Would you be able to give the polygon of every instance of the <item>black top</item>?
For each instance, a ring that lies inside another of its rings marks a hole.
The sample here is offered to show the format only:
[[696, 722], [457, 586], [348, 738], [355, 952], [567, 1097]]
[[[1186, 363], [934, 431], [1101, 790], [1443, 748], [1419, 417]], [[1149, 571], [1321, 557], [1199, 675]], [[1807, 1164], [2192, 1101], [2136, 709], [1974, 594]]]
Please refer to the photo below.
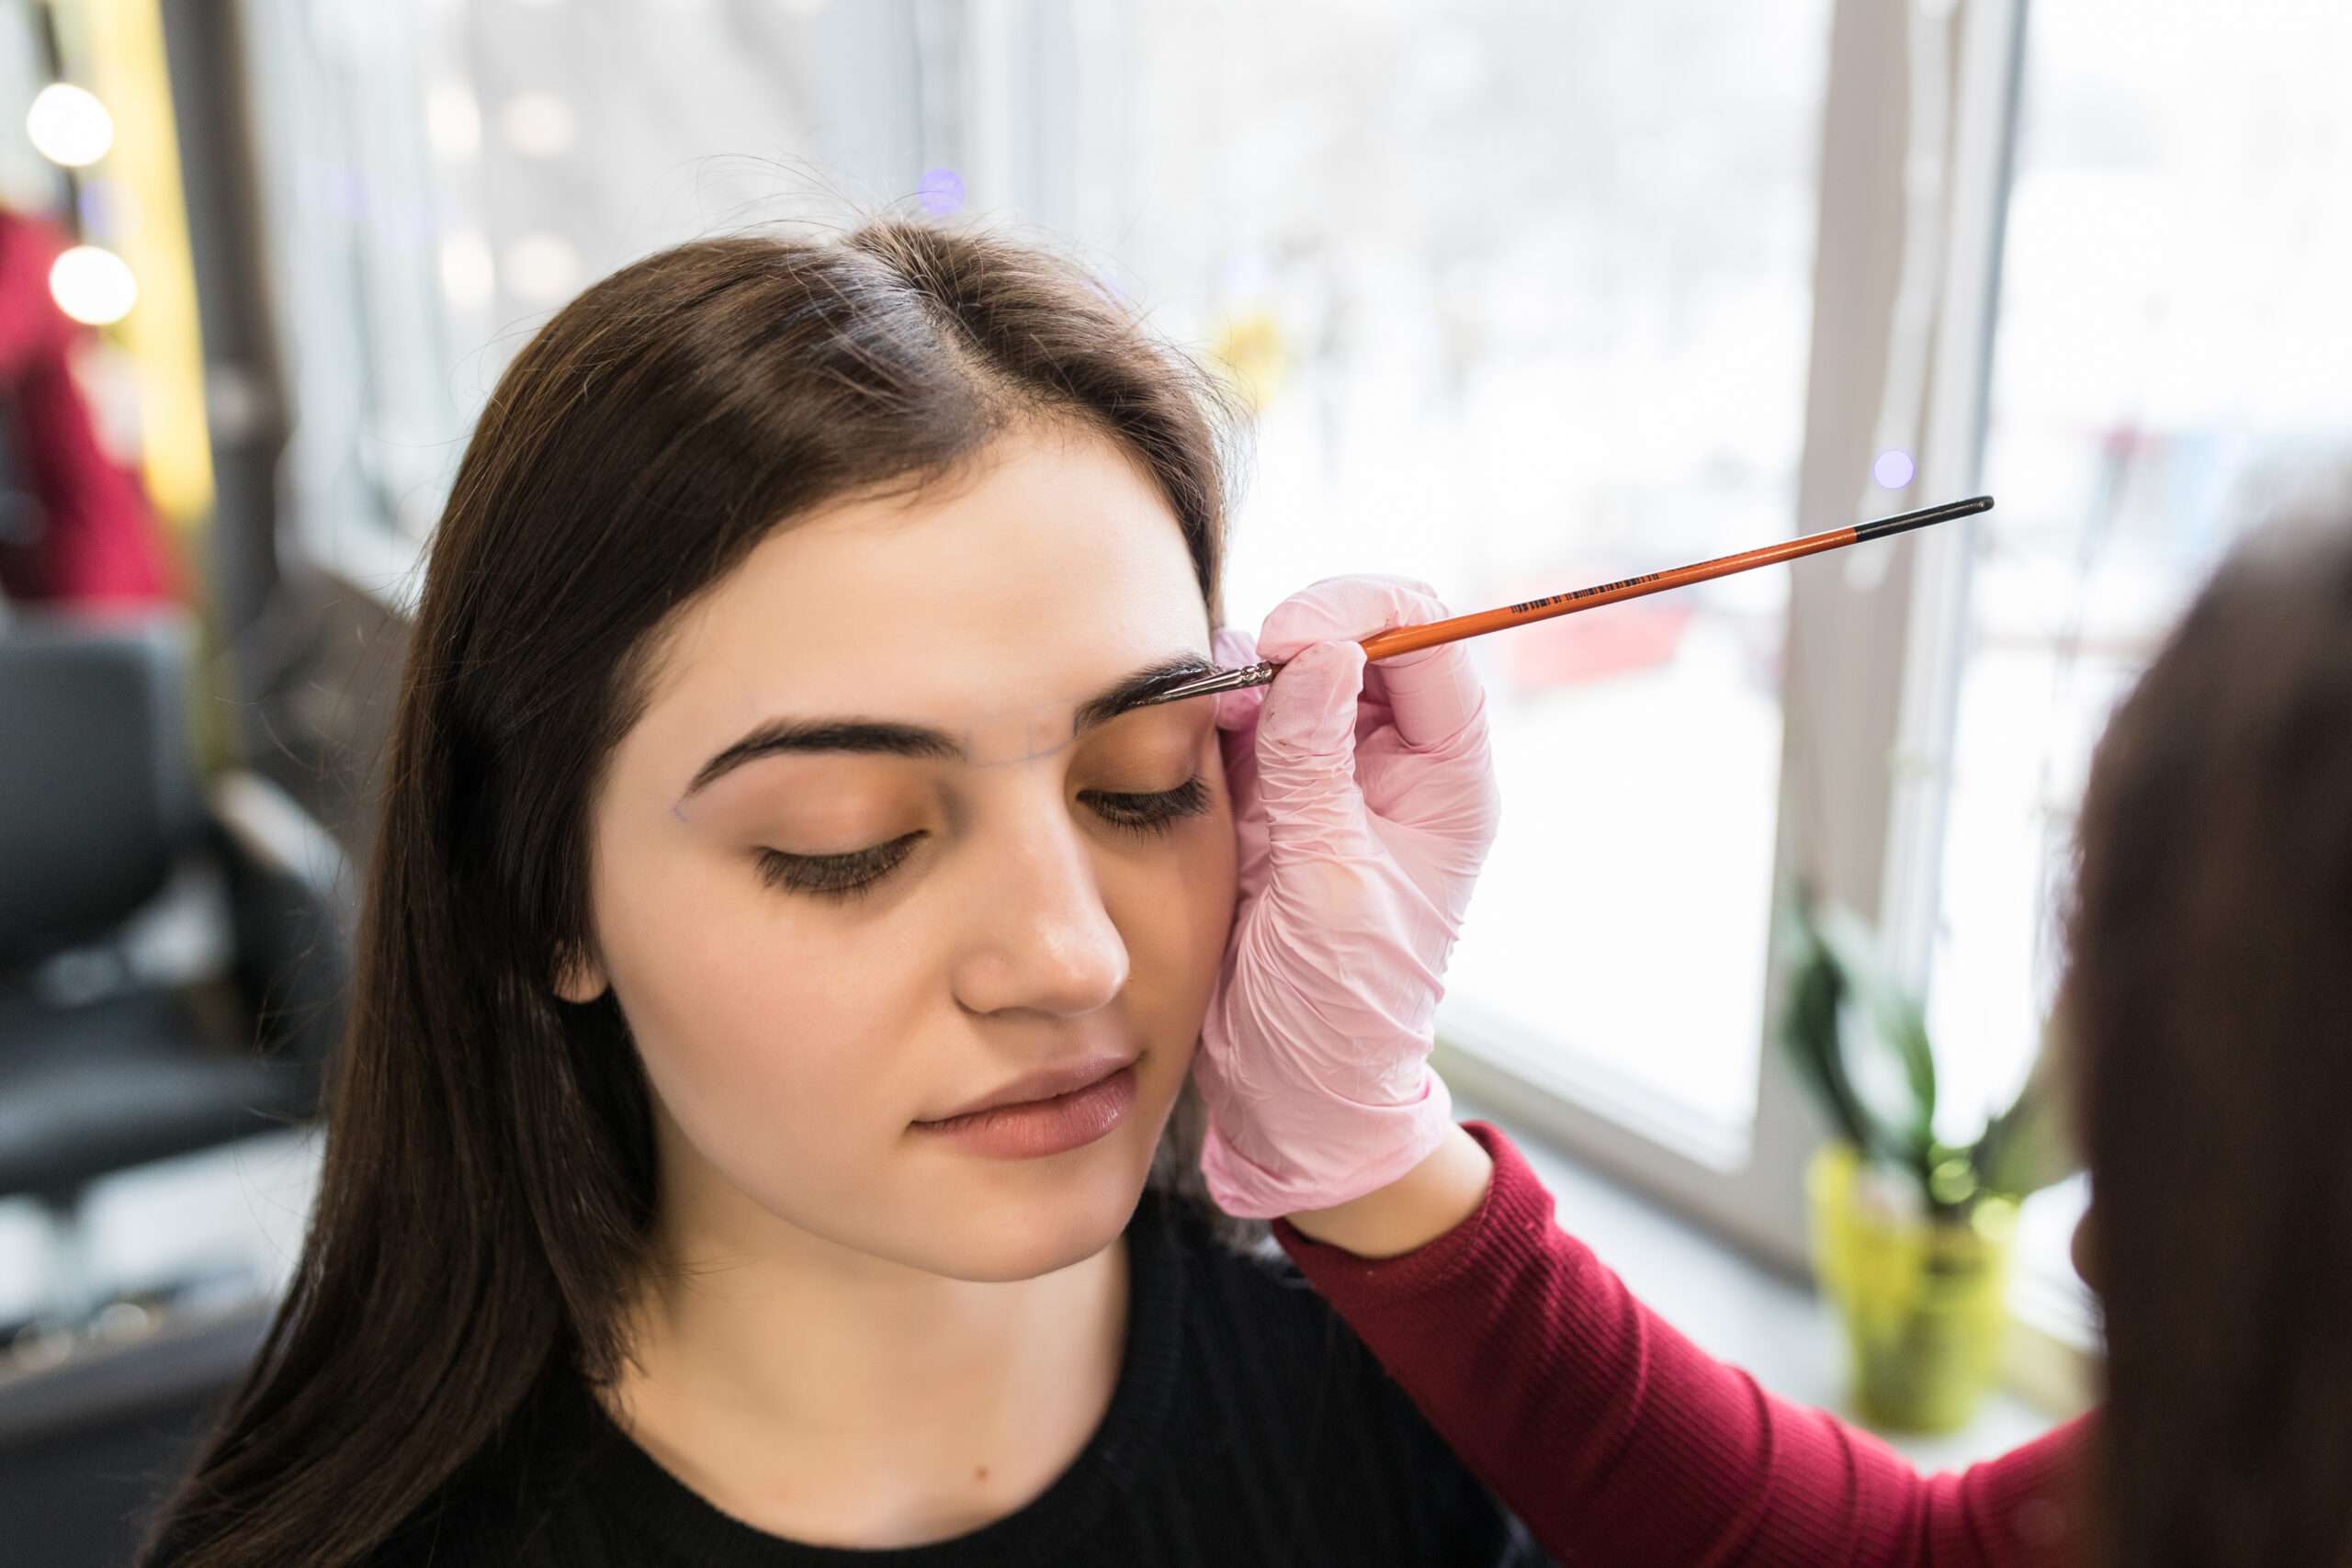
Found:
[[549, 1374], [501, 1442], [479, 1456], [372, 1562], [383, 1568], [548, 1562], [570, 1568], [924, 1568], [1105, 1563], [1129, 1568], [1244, 1568], [1255, 1564], [1453, 1564], [1514, 1568], [1551, 1562], [1521, 1524], [1468, 1472], [1347, 1327], [1281, 1254], [1242, 1256], [1219, 1241], [1192, 1205], [1148, 1190], [1127, 1228], [1132, 1289], [1123, 1368], [1103, 1421], [1069, 1469], [1024, 1508], [953, 1540], [908, 1549], [864, 1550], [807, 1545], [767, 1533], [725, 1513], [671, 1474], [612, 1422], [574, 1373]]

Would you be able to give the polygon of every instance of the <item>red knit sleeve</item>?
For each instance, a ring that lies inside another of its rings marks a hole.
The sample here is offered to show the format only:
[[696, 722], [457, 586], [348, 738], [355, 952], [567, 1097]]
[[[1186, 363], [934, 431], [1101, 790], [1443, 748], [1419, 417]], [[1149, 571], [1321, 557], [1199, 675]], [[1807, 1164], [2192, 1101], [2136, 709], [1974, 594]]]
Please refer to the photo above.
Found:
[[2090, 1417], [2072, 1423], [2009, 1454], [1959, 1473], [1923, 1478], [1889, 1445], [1826, 1414], [1769, 1395], [1747, 1374], [1711, 1358], [1642, 1304], [1589, 1249], [1555, 1224], [1550, 1191], [1497, 1128], [1477, 1121], [1464, 1124], [1494, 1157], [1495, 1176], [1478, 1213], [1442, 1238], [1401, 1258], [1374, 1261], [1311, 1240], [1283, 1221], [1273, 1227], [1283, 1245], [1453, 1447], [1555, 1554], [1566, 1560], [1633, 1563], [1922, 1565], [2075, 1565], [2091, 1560], [2083, 1515]]

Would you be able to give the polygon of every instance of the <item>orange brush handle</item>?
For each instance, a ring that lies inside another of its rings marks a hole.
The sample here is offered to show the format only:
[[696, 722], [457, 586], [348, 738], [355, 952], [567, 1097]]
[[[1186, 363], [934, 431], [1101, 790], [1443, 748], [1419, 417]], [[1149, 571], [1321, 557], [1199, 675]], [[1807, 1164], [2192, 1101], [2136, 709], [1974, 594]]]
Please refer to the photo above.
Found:
[[1360, 640], [1368, 660], [1381, 659], [1661, 592], [1903, 532], [1991, 509], [1991, 496], [1982, 496], [1863, 524], [1825, 531], [1706, 561], [1416, 626], [1393, 627]]

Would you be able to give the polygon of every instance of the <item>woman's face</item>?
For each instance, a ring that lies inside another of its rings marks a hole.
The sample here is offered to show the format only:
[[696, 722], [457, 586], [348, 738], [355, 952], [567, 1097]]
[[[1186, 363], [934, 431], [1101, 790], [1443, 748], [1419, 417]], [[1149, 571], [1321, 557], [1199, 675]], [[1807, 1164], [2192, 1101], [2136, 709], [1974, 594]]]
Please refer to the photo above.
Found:
[[[1234, 912], [1235, 845], [1210, 702], [1141, 705], [1075, 728], [1076, 710], [1141, 671], [1210, 654], [1210, 627], [1175, 516], [1144, 472], [1102, 437], [1051, 430], [1005, 439], [970, 483], [914, 502], [859, 500], [793, 522], [664, 629], [645, 715], [617, 748], [593, 809], [594, 961], [564, 979], [565, 997], [592, 1000], [609, 982], [636, 1039], [655, 1096], [664, 1227], [726, 1248], [835, 1247], [966, 1280], [1024, 1279], [1091, 1256], [1120, 1232], [1138, 1198], [1162, 1125], [1185, 1077]], [[1042, 1069], [1132, 1058], [1132, 1101], [1106, 1134], [1059, 1152], [1015, 1154], [928, 1126]], [[898, 741], [809, 733], [815, 721], [940, 732]]]

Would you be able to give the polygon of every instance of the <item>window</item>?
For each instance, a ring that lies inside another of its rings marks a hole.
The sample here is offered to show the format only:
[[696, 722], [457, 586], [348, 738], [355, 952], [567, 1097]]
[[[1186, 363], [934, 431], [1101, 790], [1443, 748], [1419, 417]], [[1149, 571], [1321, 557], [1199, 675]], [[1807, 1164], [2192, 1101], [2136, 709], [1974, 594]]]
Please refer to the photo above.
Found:
[[2091, 749], [2107, 716], [2193, 591], [2243, 524], [2267, 468], [2352, 427], [2352, 386], [2340, 355], [2352, 336], [2352, 212], [2335, 195], [2352, 186], [2352, 108], [2337, 81], [2352, 51], [2352, 13], [2337, 6], [2260, 7], [2238, 16], [2178, 6], [2094, 0], [2034, 12], [2001, 294], [1984, 463], [1987, 487], [2005, 499], [1978, 536], [1955, 727], [1931, 995], [1934, 1022], [1972, 1047], [1955, 1062], [1962, 1110], [2013, 1089], [2057, 980], [2050, 890], [2062, 874]]
[[719, 4], [576, 7], [444, 1], [429, 6], [319, 6], [301, 0], [255, 0], [244, 12], [273, 295], [283, 309], [287, 385], [302, 414], [287, 460], [290, 507], [306, 552], [397, 604], [419, 586], [412, 576], [480, 407], [507, 362], [551, 311], [581, 288], [638, 255], [698, 235], [831, 212], [830, 199], [888, 200], [914, 190], [930, 137], [922, 96], [926, 4]]
[[[1125, 82], [1124, 140], [1094, 133], [1080, 187], [1104, 205], [1087, 237], [1199, 344], [1242, 352], [1263, 395], [1257, 474], [1236, 525], [1227, 613], [1246, 628], [1306, 581], [1343, 570], [1422, 577], [1464, 612], [1719, 555], [1792, 533], [1804, 400], [1827, 0], [1755, 12], [1688, 3], [1618, 8], [1422, 3], [1368, 8], [1143, 0], [1082, 66]], [[1448, 1026], [1561, 1088], [1606, 1082], [1736, 1149], [1753, 1122], [1781, 760], [1780, 663], [1789, 582], [1769, 570], [1471, 644], [1491, 693], [1505, 821], [1450, 970]]]
[[[1539, 1100], [1567, 1143], [1706, 1214], [1784, 1262], [1803, 1256], [1796, 1168], [1817, 1129], [1770, 1051], [1769, 914], [1781, 879], [1804, 868], [1879, 919], [1931, 1002], [1951, 1133], [2013, 1091], [2038, 1042], [2052, 975], [2048, 912], [2091, 739], [2236, 519], [2232, 476], [2346, 421], [2346, 385], [2321, 346], [2344, 342], [2352, 227], [2322, 192], [2344, 187], [2352, 139], [2324, 66], [2347, 56], [2338, 9], [2284, 6], [2250, 27], [2193, 8], [2043, 7], [1991, 0], [1904, 7], [1824, 4], [1756, 23], [1667, 8], [1392, 6], [1374, 16], [1285, 6], [1213, 11], [1146, 3], [1092, 29], [1126, 126], [1082, 150], [1069, 215], [1194, 342], [1241, 347], [1267, 389], [1259, 478], [1238, 528], [1230, 611], [1245, 625], [1296, 585], [1338, 569], [1420, 574], [1464, 610], [1718, 553], [1757, 540], [1989, 490], [1997, 511], [1901, 551], [1812, 564], [1473, 645], [1494, 694], [1506, 824], [1453, 966], [1442, 1027], [1461, 1077], [1517, 1106]], [[2064, 1252], [2083, 1183], [2038, 1199], [2027, 1219], [2029, 1283], [2080, 1340], [2088, 1322]], [[1871, 481], [1889, 448], [1917, 473], [1899, 491]], [[1893, 672], [1840, 685], [1827, 663]], [[1808, 667], [1790, 642], [1793, 616], [1816, 649]]]
[[[1120, 6], [1012, 6], [1035, 45], [970, 107], [983, 123], [992, 101], [1066, 158], [1033, 157], [973, 198], [1075, 238], [1182, 339], [1228, 355], [1262, 395], [1258, 469], [1236, 532], [1227, 612], [1245, 626], [1304, 582], [1342, 570], [1424, 577], [1458, 610], [1487, 607], [1967, 494], [1975, 455], [1940, 388], [1976, 354], [1998, 209], [1996, 174], [2011, 62], [2007, 6], [1927, 16], [1848, 0], [1771, 8], [1408, 4], [1374, 8], [1136, 1]], [[1870, 913], [1880, 903], [1913, 575], [1907, 541], [1866, 563], [1807, 561], [1472, 644], [1493, 698], [1505, 822], [1451, 968], [1440, 1030], [1455, 1087], [1530, 1111], [1586, 1156], [1661, 1190], [1788, 1265], [1804, 1257], [1798, 1167], [1818, 1133], [1768, 1043], [1775, 892], [1802, 867]], [[1969, 118], [1934, 90], [1946, 69], [1990, 85], [1991, 111]]]
[[[2032, 9], [1990, 388], [1984, 473], [2001, 503], [1976, 537], [1945, 776], [1950, 799], [1938, 860], [1940, 915], [1933, 935], [1929, 1022], [1947, 1045], [1945, 1111], [1962, 1119], [2015, 1092], [2059, 978], [2058, 905], [2091, 750], [2110, 712], [2235, 532], [2256, 516], [2267, 480], [2352, 429], [2352, 378], [2344, 374], [2344, 344], [2352, 341], [2352, 107], [2340, 85], [2352, 51], [2352, 11], [2329, 4], [2230, 10], [2123, 0], [2083, 0]], [[2059, 1247], [2084, 1197], [2077, 1182], [2039, 1201], [2062, 1213], [2026, 1250], [2041, 1288], [2066, 1295], [2076, 1289]]]

